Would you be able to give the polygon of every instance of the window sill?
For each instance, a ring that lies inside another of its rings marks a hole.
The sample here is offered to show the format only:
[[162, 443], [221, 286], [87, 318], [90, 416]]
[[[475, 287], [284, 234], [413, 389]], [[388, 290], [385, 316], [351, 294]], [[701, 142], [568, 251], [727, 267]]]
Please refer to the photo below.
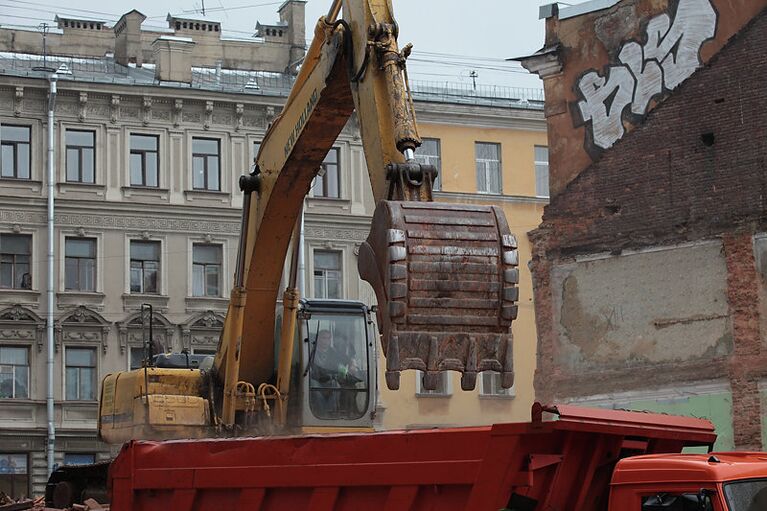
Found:
[[61, 195], [65, 195], [69, 193], [74, 194], [78, 194], [78, 196], [91, 198], [95, 197], [103, 199], [106, 193], [106, 188], [103, 184], [74, 182], [61, 182], [57, 184], [58, 190]]
[[497, 192], [491, 191], [477, 191], [476, 193], [480, 195], [499, 196], [500, 196], [504, 195], [502, 191]]
[[515, 394], [513, 393], [507, 395], [493, 394], [484, 394], [480, 393], [479, 396], [480, 400], [488, 400], [492, 401], [495, 400], [506, 401], [515, 399]]
[[168, 189], [164, 188], [144, 186], [125, 186], [120, 188], [124, 198], [150, 199], [154, 201], [167, 202], [169, 199], [170, 194]]
[[67, 291], [57, 293], [57, 297], [58, 307], [62, 309], [69, 309], [84, 305], [99, 311], [103, 310], [103, 305], [105, 294], [98, 292]]
[[18, 304], [23, 306], [27, 305], [37, 306], [39, 302], [40, 294], [38, 291], [32, 290], [18, 289], [0, 288], [0, 304]]
[[43, 186], [43, 182], [35, 180], [5, 177], [1, 177], [0, 182], [2, 185], [0, 188], [5, 194], [14, 195], [20, 191], [30, 191], [38, 193], [42, 191]]
[[316, 210], [323, 212], [349, 212], [351, 209], [351, 201], [347, 199], [341, 198], [317, 197], [307, 197], [306, 203], [307, 205], [307, 211]]
[[230, 299], [223, 297], [185, 297], [186, 313], [194, 312], [198, 312], [210, 310], [219, 311], [226, 311]]
[[452, 394], [448, 393], [432, 394], [427, 394], [418, 392], [414, 395], [418, 398], [425, 398], [429, 399], [438, 398], [450, 398]]
[[139, 310], [142, 304], [148, 304], [152, 306], [153, 310], [163, 313], [167, 312], [168, 308], [169, 296], [157, 294], [149, 294], [127, 293], [122, 295], [123, 301], [123, 307], [126, 312]]
[[210, 190], [186, 190], [184, 193], [185, 199], [190, 202], [199, 201], [216, 202], [225, 203], [229, 202], [230, 196], [230, 192]]

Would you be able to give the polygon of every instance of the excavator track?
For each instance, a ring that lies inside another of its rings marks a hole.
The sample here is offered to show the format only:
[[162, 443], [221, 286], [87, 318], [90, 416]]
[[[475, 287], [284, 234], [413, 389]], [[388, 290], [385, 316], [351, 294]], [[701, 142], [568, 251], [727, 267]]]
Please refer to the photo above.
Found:
[[502, 387], [508, 388], [513, 385], [512, 336], [510, 326], [517, 315], [518, 285], [519, 280], [517, 243], [500, 208], [492, 206], [423, 202], [381, 201], [374, 212], [371, 232], [360, 248], [358, 267], [360, 276], [372, 285], [379, 304], [388, 304], [377, 312], [383, 350], [386, 357], [386, 383], [393, 391], [399, 388], [400, 370], [416, 369], [424, 372], [423, 387], [434, 390], [440, 372], [448, 370], [462, 372], [461, 386], [465, 390], [474, 389], [478, 371], [495, 371], [502, 374]]

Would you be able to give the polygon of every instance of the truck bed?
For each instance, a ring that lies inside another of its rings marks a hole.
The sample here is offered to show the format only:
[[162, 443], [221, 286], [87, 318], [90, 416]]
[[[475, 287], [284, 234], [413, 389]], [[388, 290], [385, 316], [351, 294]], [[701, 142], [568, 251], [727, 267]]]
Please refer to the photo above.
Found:
[[134, 441], [125, 445], [109, 470], [112, 511], [221, 511], [230, 509], [339, 511], [492, 510], [507, 508], [522, 511], [549, 509], [595, 510], [606, 507], [611, 474], [617, 460], [630, 455], [679, 452], [686, 446], [711, 446], [716, 438], [712, 424], [706, 420], [636, 412], [589, 409], [565, 405], [548, 407], [535, 403], [530, 423], [513, 423], [479, 427], [314, 436], [173, 441], [158, 442]]

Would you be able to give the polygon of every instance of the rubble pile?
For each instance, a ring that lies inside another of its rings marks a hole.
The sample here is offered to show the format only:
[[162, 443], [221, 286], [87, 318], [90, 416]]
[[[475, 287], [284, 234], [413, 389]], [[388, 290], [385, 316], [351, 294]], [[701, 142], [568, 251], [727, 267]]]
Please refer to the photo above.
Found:
[[71, 507], [64, 510], [63, 509], [46, 507], [44, 497], [39, 497], [35, 499], [20, 499], [17, 502], [0, 491], [0, 511], [23, 511], [27, 510], [36, 511], [109, 511], [109, 505], [103, 505], [92, 499], [85, 500], [83, 504], [75, 504]]

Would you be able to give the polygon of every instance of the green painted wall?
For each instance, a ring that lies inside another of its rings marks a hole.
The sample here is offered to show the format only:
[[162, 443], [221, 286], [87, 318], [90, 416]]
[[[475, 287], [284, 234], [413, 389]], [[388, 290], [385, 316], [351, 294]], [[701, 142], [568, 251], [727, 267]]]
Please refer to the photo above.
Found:
[[[624, 409], [703, 418], [710, 420], [715, 426], [718, 437], [714, 447], [718, 451], [734, 450], [732, 415], [732, 401], [731, 392], [716, 394], [706, 394], [659, 400], [655, 399], [623, 401], [618, 402], [617, 406]], [[686, 449], [685, 452], [705, 452], [705, 449]], [[763, 395], [763, 399], [767, 402], [767, 390]], [[767, 430], [763, 430], [763, 439], [767, 434]]]

